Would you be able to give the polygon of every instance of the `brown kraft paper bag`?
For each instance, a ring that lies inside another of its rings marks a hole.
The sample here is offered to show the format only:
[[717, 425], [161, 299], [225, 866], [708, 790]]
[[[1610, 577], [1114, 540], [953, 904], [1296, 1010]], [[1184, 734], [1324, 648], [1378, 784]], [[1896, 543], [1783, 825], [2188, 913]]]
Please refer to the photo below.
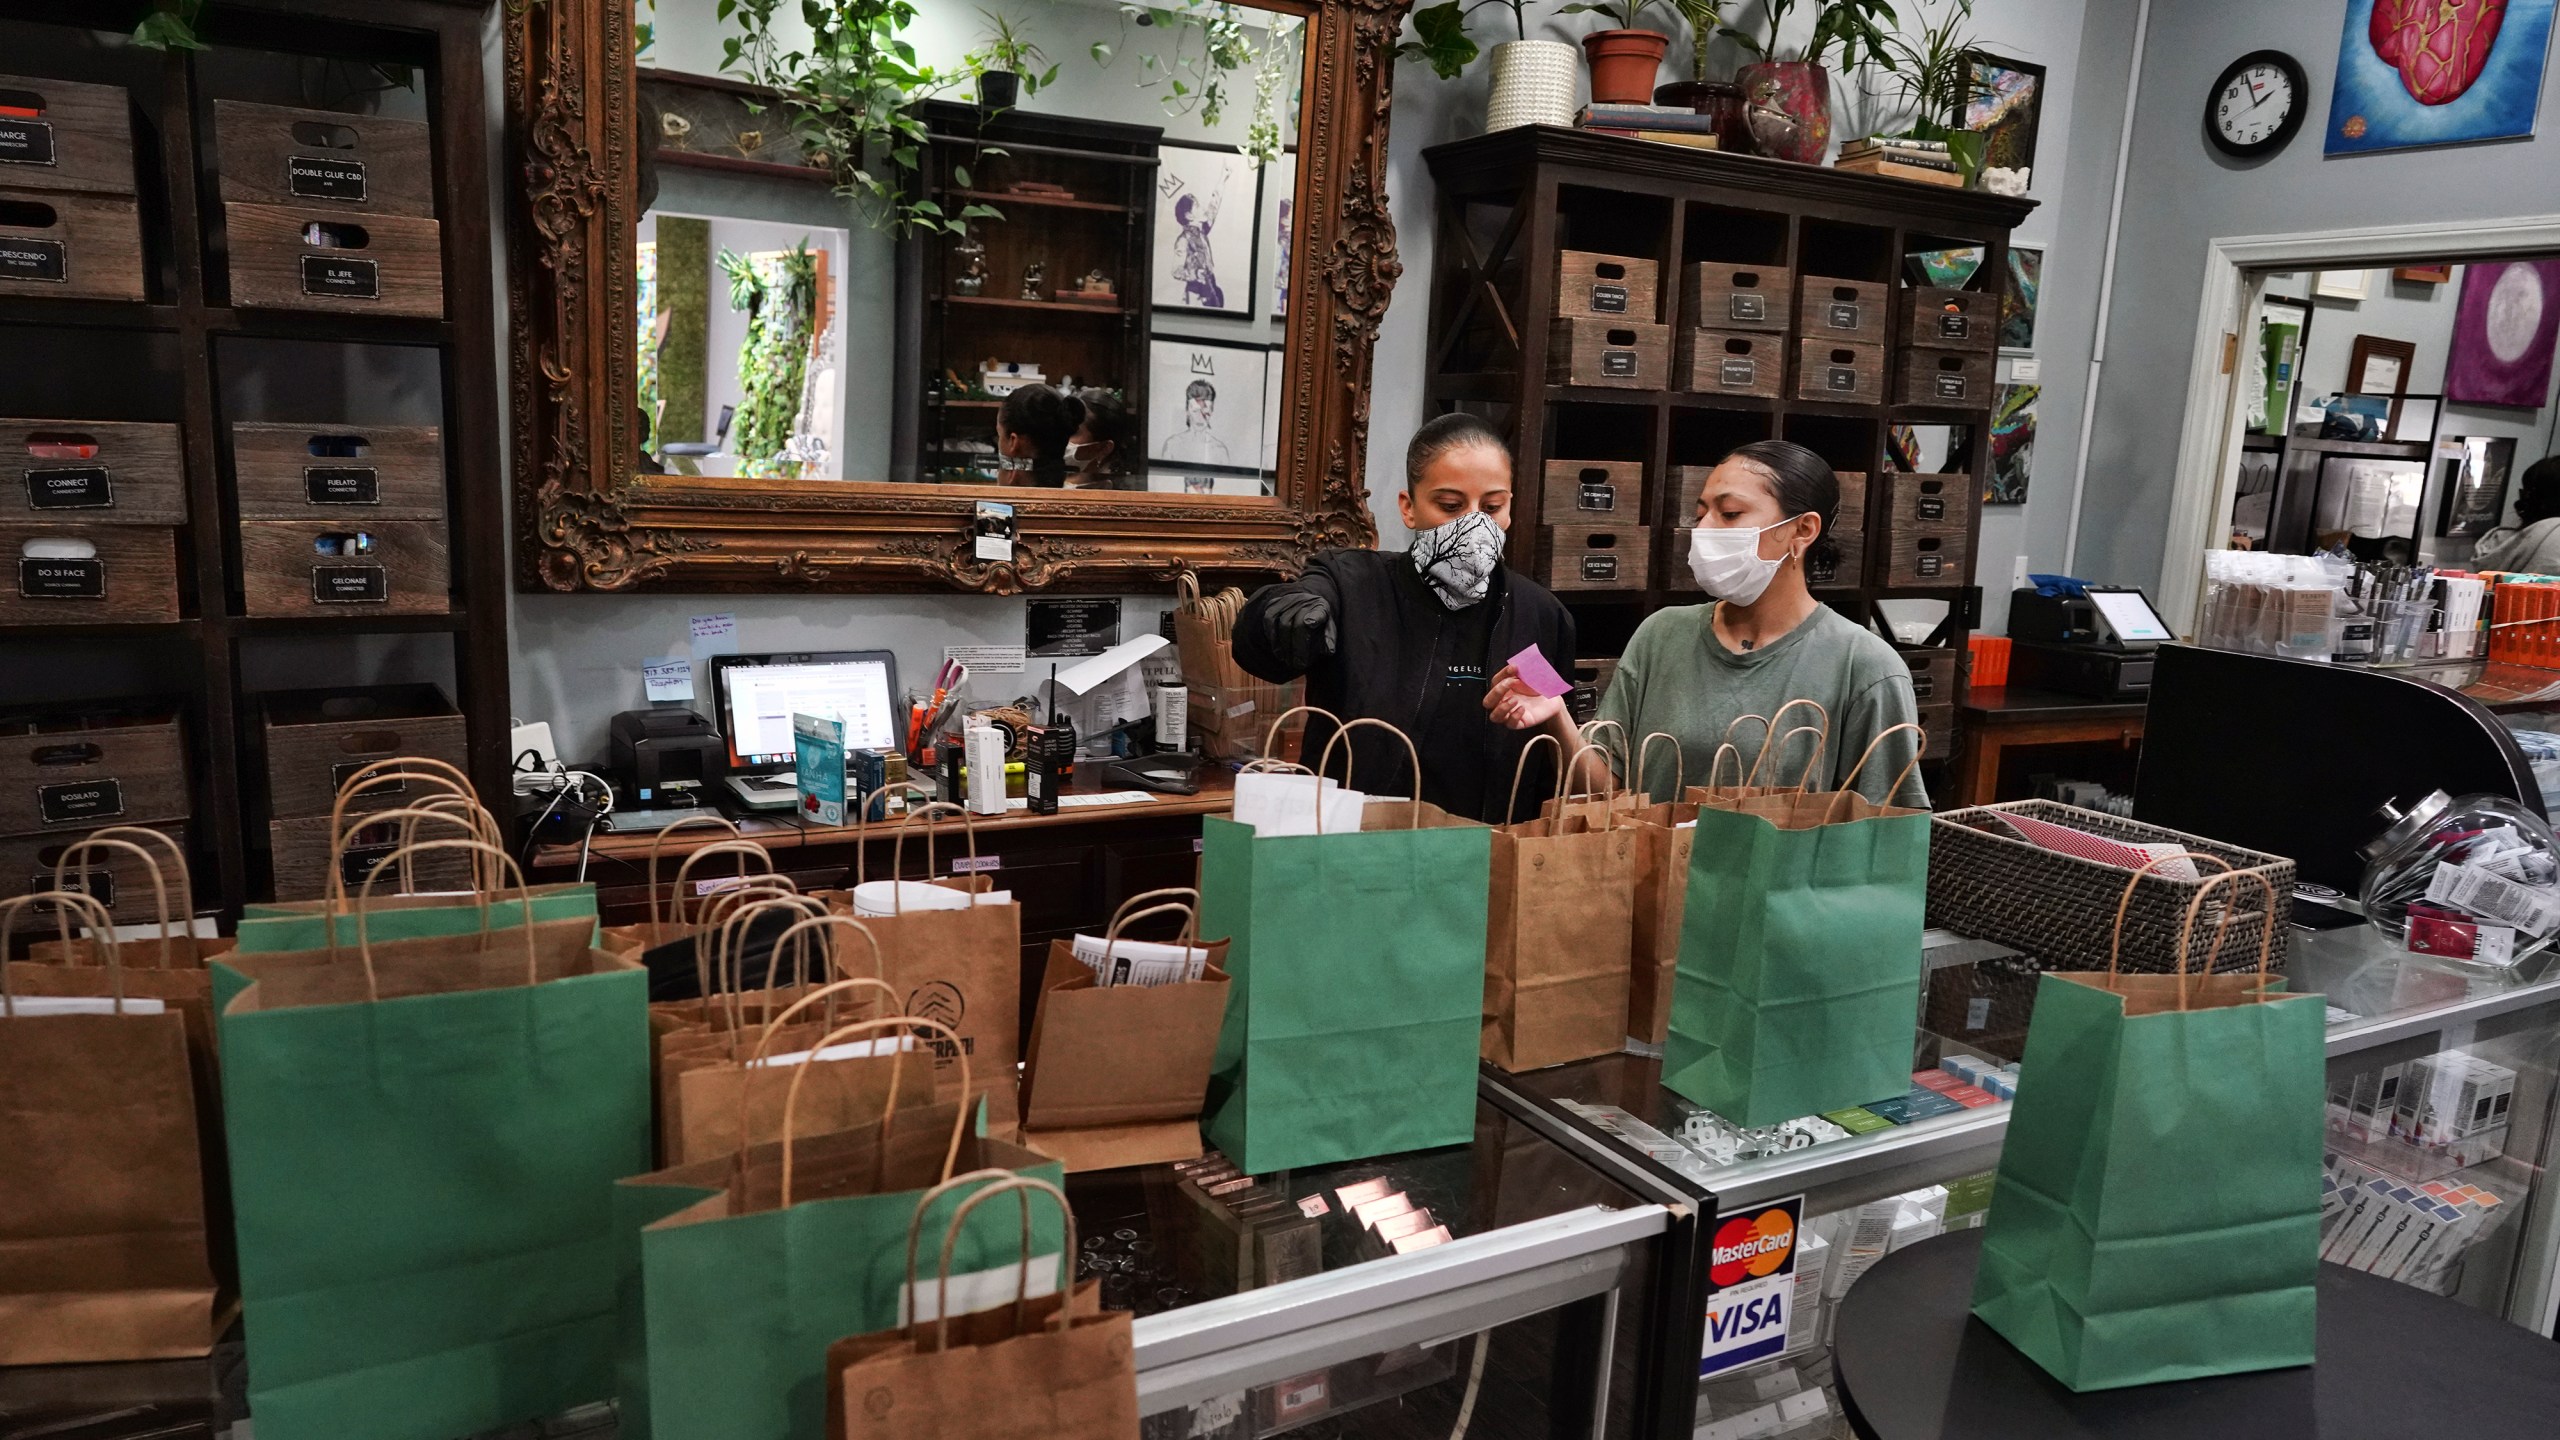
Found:
[[[1602, 806], [1594, 815], [1534, 820], [1493, 828], [1482, 1056], [1508, 1071], [1524, 1071], [1615, 1052], [1622, 1047], [1627, 1014], [1638, 827], [1620, 823], [1622, 813]], [[1568, 779], [1584, 754], [1603, 753], [1588, 744], [1558, 770]], [[1515, 770], [1515, 789], [1530, 748], [1554, 738], [1540, 735], [1524, 748]]]
[[[1061, 1160], [1069, 1173], [1198, 1158], [1203, 1152], [1199, 1123], [1229, 993], [1225, 939], [1201, 944], [1191, 935], [1197, 920], [1191, 904], [1169, 904], [1139, 911], [1128, 919], [1176, 911], [1192, 917], [1179, 941], [1209, 952], [1201, 980], [1160, 986], [1102, 985], [1065, 939], [1051, 942], [1028, 1049], [1022, 1093], [1024, 1145]], [[1124, 922], [1116, 917], [1106, 940], [1106, 965]]]

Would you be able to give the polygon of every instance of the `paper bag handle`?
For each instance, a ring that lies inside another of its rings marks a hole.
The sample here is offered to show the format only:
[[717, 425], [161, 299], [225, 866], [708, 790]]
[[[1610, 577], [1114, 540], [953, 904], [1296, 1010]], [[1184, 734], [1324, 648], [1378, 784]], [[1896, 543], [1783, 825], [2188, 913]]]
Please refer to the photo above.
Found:
[[[1830, 721], [1827, 710], [1817, 702], [1805, 697], [1786, 701], [1766, 720], [1763, 743], [1743, 784], [1748, 786], [1757, 784], [1759, 775], [1774, 748], [1782, 752], [1785, 740], [1807, 728], [1813, 728], [1817, 734], [1814, 752], [1817, 758], [1826, 746]], [[1800, 706], [1810, 708], [1815, 712], [1818, 724], [1814, 727], [1798, 727], [1781, 732], [1781, 725], [1789, 711]]]
[[[1371, 727], [1385, 730], [1402, 742], [1408, 753], [1415, 803], [1411, 808], [1409, 830], [1420, 830], [1421, 779], [1418, 754], [1410, 737], [1400, 729], [1385, 721], [1374, 717], [1360, 717], [1340, 724], [1328, 740], [1315, 771], [1320, 777], [1328, 767], [1335, 747], [1342, 744], [1350, 731], [1361, 727]], [[1345, 775], [1341, 783], [1345, 790], [1351, 789], [1355, 756], [1351, 749], [1345, 748]], [[1315, 834], [1322, 835], [1322, 793], [1320, 785], [1316, 791]]]
[[[691, 879], [694, 865], [707, 856], [736, 855], [737, 876], [742, 886], [750, 873], [747, 868], [749, 856], [762, 863], [763, 869], [758, 873], [769, 875], [774, 873], [770, 852], [759, 843], [738, 838], [713, 841], [690, 852], [681, 861], [674, 881], [662, 899], [657, 890], [657, 859], [654, 844], [650, 862], [651, 910], [653, 919], [681, 925], [687, 923], [684, 890]], [[703, 924], [702, 911], [709, 896], [695, 900], [692, 924]]]
[[83, 923], [99, 928], [103, 958], [110, 974], [115, 1013], [123, 1014], [124, 996], [122, 971], [110, 914], [99, 900], [83, 893], [56, 890], [31, 893], [0, 900], [0, 1018], [15, 1018], [14, 997], [9, 985], [8, 946], [19, 914], [27, 913], [39, 902], [52, 903], [62, 916], [62, 931], [67, 942], [69, 935], [69, 910], [76, 905], [84, 907]]
[[1830, 805], [1825, 807], [1823, 824], [1833, 823], [1843, 804], [1843, 798], [1854, 793], [1857, 780], [1865, 765], [1885, 739], [1899, 732], [1908, 731], [1915, 735], [1913, 755], [1888, 788], [1883, 804], [1890, 805], [1919, 762], [1920, 753], [1926, 746], [1925, 731], [1916, 722], [1902, 722], [1885, 729], [1872, 738], [1857, 762], [1842, 780]]
[[[901, 1299], [900, 1323], [902, 1328], [912, 1329], [919, 1324], [913, 1300], [920, 1285], [917, 1272], [922, 1225], [931, 1206], [943, 1196], [966, 1186], [987, 1182], [1010, 1189], [1009, 1181], [1028, 1178], [1018, 1172], [997, 1168], [985, 1168], [952, 1177], [930, 1188], [920, 1197], [910, 1219], [907, 1247], [906, 1278], [907, 1287]], [[958, 1211], [955, 1206], [955, 1216], [945, 1221], [945, 1235], [949, 1236], [956, 1224]], [[1025, 1251], [1028, 1254], [1028, 1209], [1026, 1200], [1024, 1207]], [[947, 1292], [938, 1292], [941, 1299], [947, 1301]]]
[[[2261, 889], [2265, 902], [2261, 925], [2261, 942], [2257, 970], [2258, 999], [2263, 1000], [2270, 970], [2273, 936], [2276, 924], [2274, 889], [2263, 871], [2229, 869], [2205, 880], [2192, 898], [2181, 931], [2178, 974], [2180, 1009], [2189, 1009], [2192, 976], [2188, 967], [2193, 931], [2207, 895], [2219, 886], [2240, 882], [2255, 882]], [[2213, 946], [2207, 957], [2207, 974], [2218, 961], [2235, 906], [2225, 900], [2214, 934]]]
[[1168, 902], [1143, 909], [1131, 914], [1115, 915], [1106, 933], [1102, 960], [1106, 966], [1113, 957], [1124, 925], [1160, 914], [1181, 914], [1186, 917], [1184, 926], [1174, 942], [1187, 948], [1196, 948], [1197, 913], [1195, 907], [1177, 902]]
[[[1603, 718], [1579, 727], [1583, 744], [1600, 746], [1606, 760], [1617, 768], [1623, 770], [1630, 757], [1627, 747], [1629, 742], [1627, 728], [1619, 720]], [[1614, 745], [1599, 737], [1604, 733], [1614, 734], [1616, 738]]]
[[1312, 771], [1302, 763], [1258, 757], [1239, 766], [1239, 774], [1268, 773], [1313, 775]]
[[468, 796], [476, 794], [472, 781], [463, 769], [449, 762], [426, 756], [396, 756], [368, 762], [357, 769], [339, 787], [339, 796], [344, 797], [367, 781], [395, 770], [408, 772], [406, 778], [431, 778], [448, 785], [458, 793]]
[[[359, 954], [367, 982], [368, 1000], [380, 1002], [378, 979], [369, 947], [368, 910], [376, 882], [387, 868], [413, 854], [450, 848], [492, 854], [515, 879], [526, 958], [528, 986], [539, 984], [538, 956], [534, 934], [533, 902], [516, 861], [504, 851], [477, 839], [441, 839], [407, 843], [375, 863], [368, 871], [354, 906]], [[481, 934], [487, 936], [490, 916], [489, 891], [476, 893], [480, 908]]]
[[[937, 1033], [949, 1039], [962, 1074], [961, 1097], [940, 1175], [947, 1180], [954, 1169], [973, 1106], [973, 1080], [968, 1049], [956, 1031], [938, 1021], [911, 1016], [856, 1022], [826, 1034], [811, 1048], [811, 1056], [843, 1040], [896, 1025]], [[796, 1106], [801, 1084], [812, 1067], [807, 1061], [796, 1067], [786, 1097], [783, 1120], [780, 1208], [790, 1207], [793, 1181]], [[884, 1171], [889, 1128], [896, 1106], [899, 1065], [905, 1052], [904, 1046], [894, 1049], [890, 1088], [881, 1122], [879, 1157]]]
[[932, 801], [922, 806], [912, 807], [905, 813], [893, 843], [892, 883], [893, 916], [903, 916], [903, 889], [895, 883], [902, 877], [904, 839], [920, 818], [925, 818], [924, 830], [927, 844], [927, 881], [932, 878], [936, 865], [933, 847], [936, 828], [928, 817], [944, 812], [960, 815], [963, 823], [974, 876], [978, 850], [974, 816], [963, 806], [947, 801]]
[[1303, 714], [1319, 715], [1333, 722], [1338, 731], [1343, 722], [1340, 717], [1330, 710], [1310, 705], [1299, 705], [1284, 711], [1274, 718], [1267, 730], [1262, 749], [1264, 755], [1275, 754], [1279, 734], [1290, 718]]
[[[826, 1003], [826, 1017], [821, 1026], [822, 1033], [835, 1028], [835, 1005], [837, 997], [858, 990], [878, 989], [886, 998], [884, 1008], [894, 1010], [899, 1005], [895, 991], [883, 979], [857, 978], [831, 982], [803, 995], [764, 1022], [749, 1058], [741, 1067], [739, 1122], [740, 1149], [739, 1160], [741, 1167], [749, 1148], [750, 1123], [749, 1094], [752, 1071], [764, 1065], [772, 1042], [793, 1017], [822, 1000]], [[891, 1076], [891, 1094], [894, 1098], [900, 1064], [893, 1056]]]
[[[1063, 1191], [1052, 1183], [1016, 1172], [990, 1184], [959, 1202], [945, 1226], [937, 1273], [936, 1349], [946, 1347], [949, 1317], [948, 1282], [961, 1227], [969, 1211], [991, 1197], [1009, 1193], [1016, 1196], [1020, 1207], [1022, 1260], [1018, 1278], [1014, 1325], [1018, 1333], [1027, 1314], [1031, 1268], [1033, 1264], [1030, 1197], [1035, 1192], [1047, 1195], [1059, 1208], [1064, 1226], [1059, 1306], [1050, 1323], [1053, 1329], [1064, 1331], [1071, 1321], [1069, 1300], [1074, 1284], [1074, 1268], [1078, 1255], [1078, 1233], [1075, 1217]], [[914, 1238], [915, 1226], [911, 1221], [910, 1296], [913, 1291]]]
[[[142, 826], [108, 826], [92, 833], [90, 839], [128, 839], [147, 845], [155, 845], [164, 851], [175, 873], [175, 887], [178, 892], [180, 914], [185, 935], [192, 941], [195, 921], [195, 900], [188, 858], [184, 849], [174, 837], [162, 831]], [[162, 968], [167, 968], [171, 948], [167, 942], [167, 923], [163, 919]]]
[[[650, 917], [653, 924], [666, 924], [670, 918], [665, 912], [665, 902], [673, 897], [673, 890], [662, 892], [660, 888], [660, 866], [663, 848], [669, 836], [675, 832], [695, 827], [708, 827], [722, 831], [729, 840], [741, 837], [739, 828], [725, 817], [711, 813], [698, 813], [680, 819], [658, 830], [652, 838], [647, 857], [647, 872], [650, 897]], [[739, 872], [744, 873], [744, 863], [741, 859]], [[679, 885], [681, 883], [682, 861], [680, 863]]]
[[[397, 757], [367, 763], [342, 782], [333, 800], [328, 833], [331, 859], [340, 860], [351, 833], [383, 820], [384, 814], [371, 814], [349, 826], [348, 804], [367, 789], [416, 781], [436, 788], [446, 796], [473, 800], [466, 778], [445, 763], [417, 757]], [[331, 866], [326, 894], [329, 899], [343, 899], [347, 893], [342, 866]], [[487, 838], [496, 831], [493, 818], [482, 833], [475, 830], [475, 838]], [[414, 808], [405, 801], [395, 808]]]
[[[809, 917], [826, 913], [820, 901], [795, 894], [761, 894], [729, 910], [712, 935], [711, 968], [718, 987], [705, 989], [706, 1002], [724, 1007], [730, 1017], [728, 1048], [734, 1058], [737, 1032], [745, 1025], [744, 955], [752, 928], [761, 915], [777, 911]], [[768, 996], [778, 988], [774, 973], [782, 954], [779, 939], [769, 953], [766, 981], [762, 989]], [[802, 970], [795, 970], [795, 989], [801, 982]]]
[[2158, 867], [2181, 860], [2201, 861], [2227, 872], [2232, 868], [2229, 863], [2214, 855], [2195, 851], [2181, 851], [2151, 858], [2131, 872], [2121, 895], [2112, 928], [2108, 974], [2110, 981], [2116, 979], [2120, 970], [2122, 932], [2141, 878], [2154, 872]]
[[[486, 812], [477, 817], [447, 809], [404, 807], [362, 814], [345, 838], [349, 839], [370, 825], [399, 823], [399, 840], [382, 860], [399, 862], [400, 885], [405, 892], [415, 886], [411, 855], [424, 843], [416, 840], [416, 824], [420, 819], [455, 826], [482, 848], [472, 855], [472, 882], [474, 893], [501, 888], [505, 872], [490, 865], [487, 852], [505, 853], [480, 822]], [[341, 944], [337, 927], [342, 913], [350, 913], [358, 908], [344, 890], [344, 844], [333, 845], [328, 896], [323, 900], [325, 946], [334, 954]], [[365, 876], [368, 884], [380, 871], [379, 863]]]
[[[94, 833], [76, 840], [64, 848], [54, 867], [52, 890], [64, 893], [70, 889], [65, 883], [76, 857], [88, 851], [120, 851], [132, 854], [148, 868], [151, 877], [161, 935], [160, 946], [161, 968], [166, 968], [172, 947], [169, 922], [168, 897], [162, 870], [155, 857], [140, 845], [127, 840], [103, 837]], [[67, 911], [58, 911], [65, 919], [62, 936], [67, 960], [73, 952], [67, 922]], [[0, 945], [0, 964], [5, 964], [7, 952], [5, 945]]]
[[1670, 732], [1657, 730], [1646, 735], [1637, 750], [1630, 778], [1630, 788], [1645, 795], [1649, 802], [1650, 792], [1643, 782], [1650, 756], [1656, 741], [1670, 741], [1675, 765], [1675, 785], [1672, 793], [1675, 800], [1685, 793], [1685, 753], [1677, 737]]
[[[885, 957], [871, 930], [853, 915], [830, 911], [794, 922], [776, 939], [776, 949], [804, 930], [812, 932], [835, 928], [851, 929], [862, 937], [871, 954], [872, 968], [871, 978], [885, 983]], [[842, 968], [837, 962], [834, 945], [831, 940], [828, 944], [830, 974]]]
[[1733, 757], [1735, 765], [1735, 785], [1739, 788], [1744, 782], [1746, 773], [1743, 767], [1739, 750], [1729, 741], [1719, 743], [1711, 758], [1711, 763], [1704, 788], [1711, 791], [1716, 789], [1723, 761], [1728, 754]]
[[1167, 900], [1182, 900], [1196, 908], [1200, 897], [1197, 889], [1190, 887], [1165, 887], [1132, 895], [1117, 907], [1110, 922], [1115, 930], [1122, 918], [1141, 905]]
[[[1500, 823], [1508, 825], [1516, 812], [1518, 792], [1524, 777], [1526, 762], [1538, 745], [1543, 743], [1555, 750], [1560, 769], [1558, 797], [1562, 797], [1563, 763], [1562, 745], [1553, 734], [1542, 731], [1532, 735], [1523, 744], [1515, 760], [1514, 775]], [[1597, 748], [1586, 745], [1584, 749]]]
[[[493, 817], [472, 798], [453, 795], [438, 795], [421, 800], [413, 808], [420, 814], [402, 817], [400, 840], [404, 844], [416, 839], [419, 821], [429, 815], [452, 818], [461, 822], [467, 833], [503, 851], [505, 843]], [[483, 855], [474, 855], [472, 869], [472, 884], [475, 889], [494, 889], [500, 878]], [[403, 885], [413, 883], [404, 866]]]

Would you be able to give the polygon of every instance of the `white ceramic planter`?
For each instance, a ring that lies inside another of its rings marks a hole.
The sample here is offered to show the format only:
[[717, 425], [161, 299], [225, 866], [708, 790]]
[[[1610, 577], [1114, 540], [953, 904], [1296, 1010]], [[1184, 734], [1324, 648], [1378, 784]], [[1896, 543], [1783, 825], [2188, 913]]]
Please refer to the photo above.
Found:
[[1560, 41], [1526, 40], [1498, 43], [1490, 55], [1490, 90], [1485, 129], [1495, 131], [1531, 124], [1572, 125], [1581, 57], [1577, 46]]

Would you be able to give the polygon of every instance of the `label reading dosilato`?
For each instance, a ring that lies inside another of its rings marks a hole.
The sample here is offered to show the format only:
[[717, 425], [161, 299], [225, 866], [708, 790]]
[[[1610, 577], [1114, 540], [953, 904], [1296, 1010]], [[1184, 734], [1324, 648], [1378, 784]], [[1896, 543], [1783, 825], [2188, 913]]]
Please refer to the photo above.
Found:
[[38, 510], [100, 509], [113, 507], [114, 499], [111, 472], [106, 466], [32, 468], [24, 472], [30, 508]]
[[1615, 378], [1634, 378], [1638, 373], [1638, 354], [1631, 350], [1605, 350], [1601, 357], [1601, 368], [1604, 376]]
[[315, 565], [312, 569], [313, 602], [321, 604], [351, 604], [384, 603], [388, 597], [387, 569], [379, 565]]
[[1968, 389], [1965, 376], [1961, 374], [1940, 374], [1934, 377], [1934, 396], [1940, 400], [1960, 401], [1966, 398]]
[[1855, 330], [1860, 327], [1862, 314], [1859, 304], [1848, 302], [1833, 302], [1826, 307], [1826, 322], [1832, 329]]
[[1826, 368], [1825, 385], [1828, 390], [1842, 392], [1854, 392], [1858, 387], [1857, 371], [1852, 367], [1835, 366]]
[[120, 781], [113, 779], [96, 779], [37, 787], [40, 822], [48, 825], [117, 817], [124, 813]]
[[379, 299], [379, 264], [373, 260], [329, 255], [306, 254], [300, 257], [300, 275], [302, 288], [305, 294], [342, 298]]
[[51, 122], [25, 116], [0, 116], [0, 163], [24, 165], [57, 166], [54, 131]]
[[1628, 292], [1624, 285], [1600, 283], [1594, 285], [1591, 293], [1590, 308], [1595, 312], [1624, 314], [1628, 307]]
[[363, 162], [323, 157], [294, 155], [288, 158], [288, 191], [296, 197], [352, 201], [366, 199], [366, 171]]
[[67, 282], [66, 246], [58, 241], [20, 237], [0, 239], [0, 280]]
[[1969, 332], [1969, 316], [1956, 312], [1944, 312], [1937, 318], [1940, 338], [1955, 340], [1967, 339]]
[[1577, 510], [1589, 512], [1615, 512], [1615, 485], [1605, 482], [1580, 482], [1577, 494]]
[[1766, 319], [1766, 296], [1759, 294], [1744, 294], [1738, 293], [1731, 296], [1729, 305], [1730, 317], [1736, 321], [1762, 322]]
[[1618, 578], [1618, 558], [1614, 555], [1588, 555], [1581, 557], [1580, 568], [1581, 578], [1586, 581], [1604, 581]]
[[1719, 364], [1719, 382], [1722, 387], [1732, 389], [1748, 389], [1756, 383], [1756, 361], [1749, 358], [1725, 358]]
[[22, 598], [45, 599], [104, 599], [106, 592], [106, 569], [104, 560], [93, 558], [29, 558], [19, 560], [19, 592]]
[[378, 505], [378, 470], [374, 467], [333, 467], [307, 466], [304, 470], [307, 503], [318, 505]]

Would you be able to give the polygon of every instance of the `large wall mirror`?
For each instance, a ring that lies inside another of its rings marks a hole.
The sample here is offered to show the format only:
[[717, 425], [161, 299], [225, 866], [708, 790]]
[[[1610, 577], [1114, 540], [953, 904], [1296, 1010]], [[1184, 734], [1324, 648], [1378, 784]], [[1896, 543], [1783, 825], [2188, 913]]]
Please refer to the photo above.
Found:
[[[520, 584], [550, 590], [1015, 590], [1160, 584], [1181, 571], [1287, 573], [1320, 547], [1373, 541], [1362, 476], [1371, 346], [1398, 269], [1383, 190], [1387, 93], [1401, 4], [1343, 0], [1146, 7], [1103, 0], [820, 5], [844, 32], [811, 34], [799, 5], [744, 3], [717, 24], [676, 31], [623, 0], [544, 0], [506, 21], [511, 137], [521, 185], [511, 220], [512, 400]], [[904, 103], [861, 105], [884, 88]]]

